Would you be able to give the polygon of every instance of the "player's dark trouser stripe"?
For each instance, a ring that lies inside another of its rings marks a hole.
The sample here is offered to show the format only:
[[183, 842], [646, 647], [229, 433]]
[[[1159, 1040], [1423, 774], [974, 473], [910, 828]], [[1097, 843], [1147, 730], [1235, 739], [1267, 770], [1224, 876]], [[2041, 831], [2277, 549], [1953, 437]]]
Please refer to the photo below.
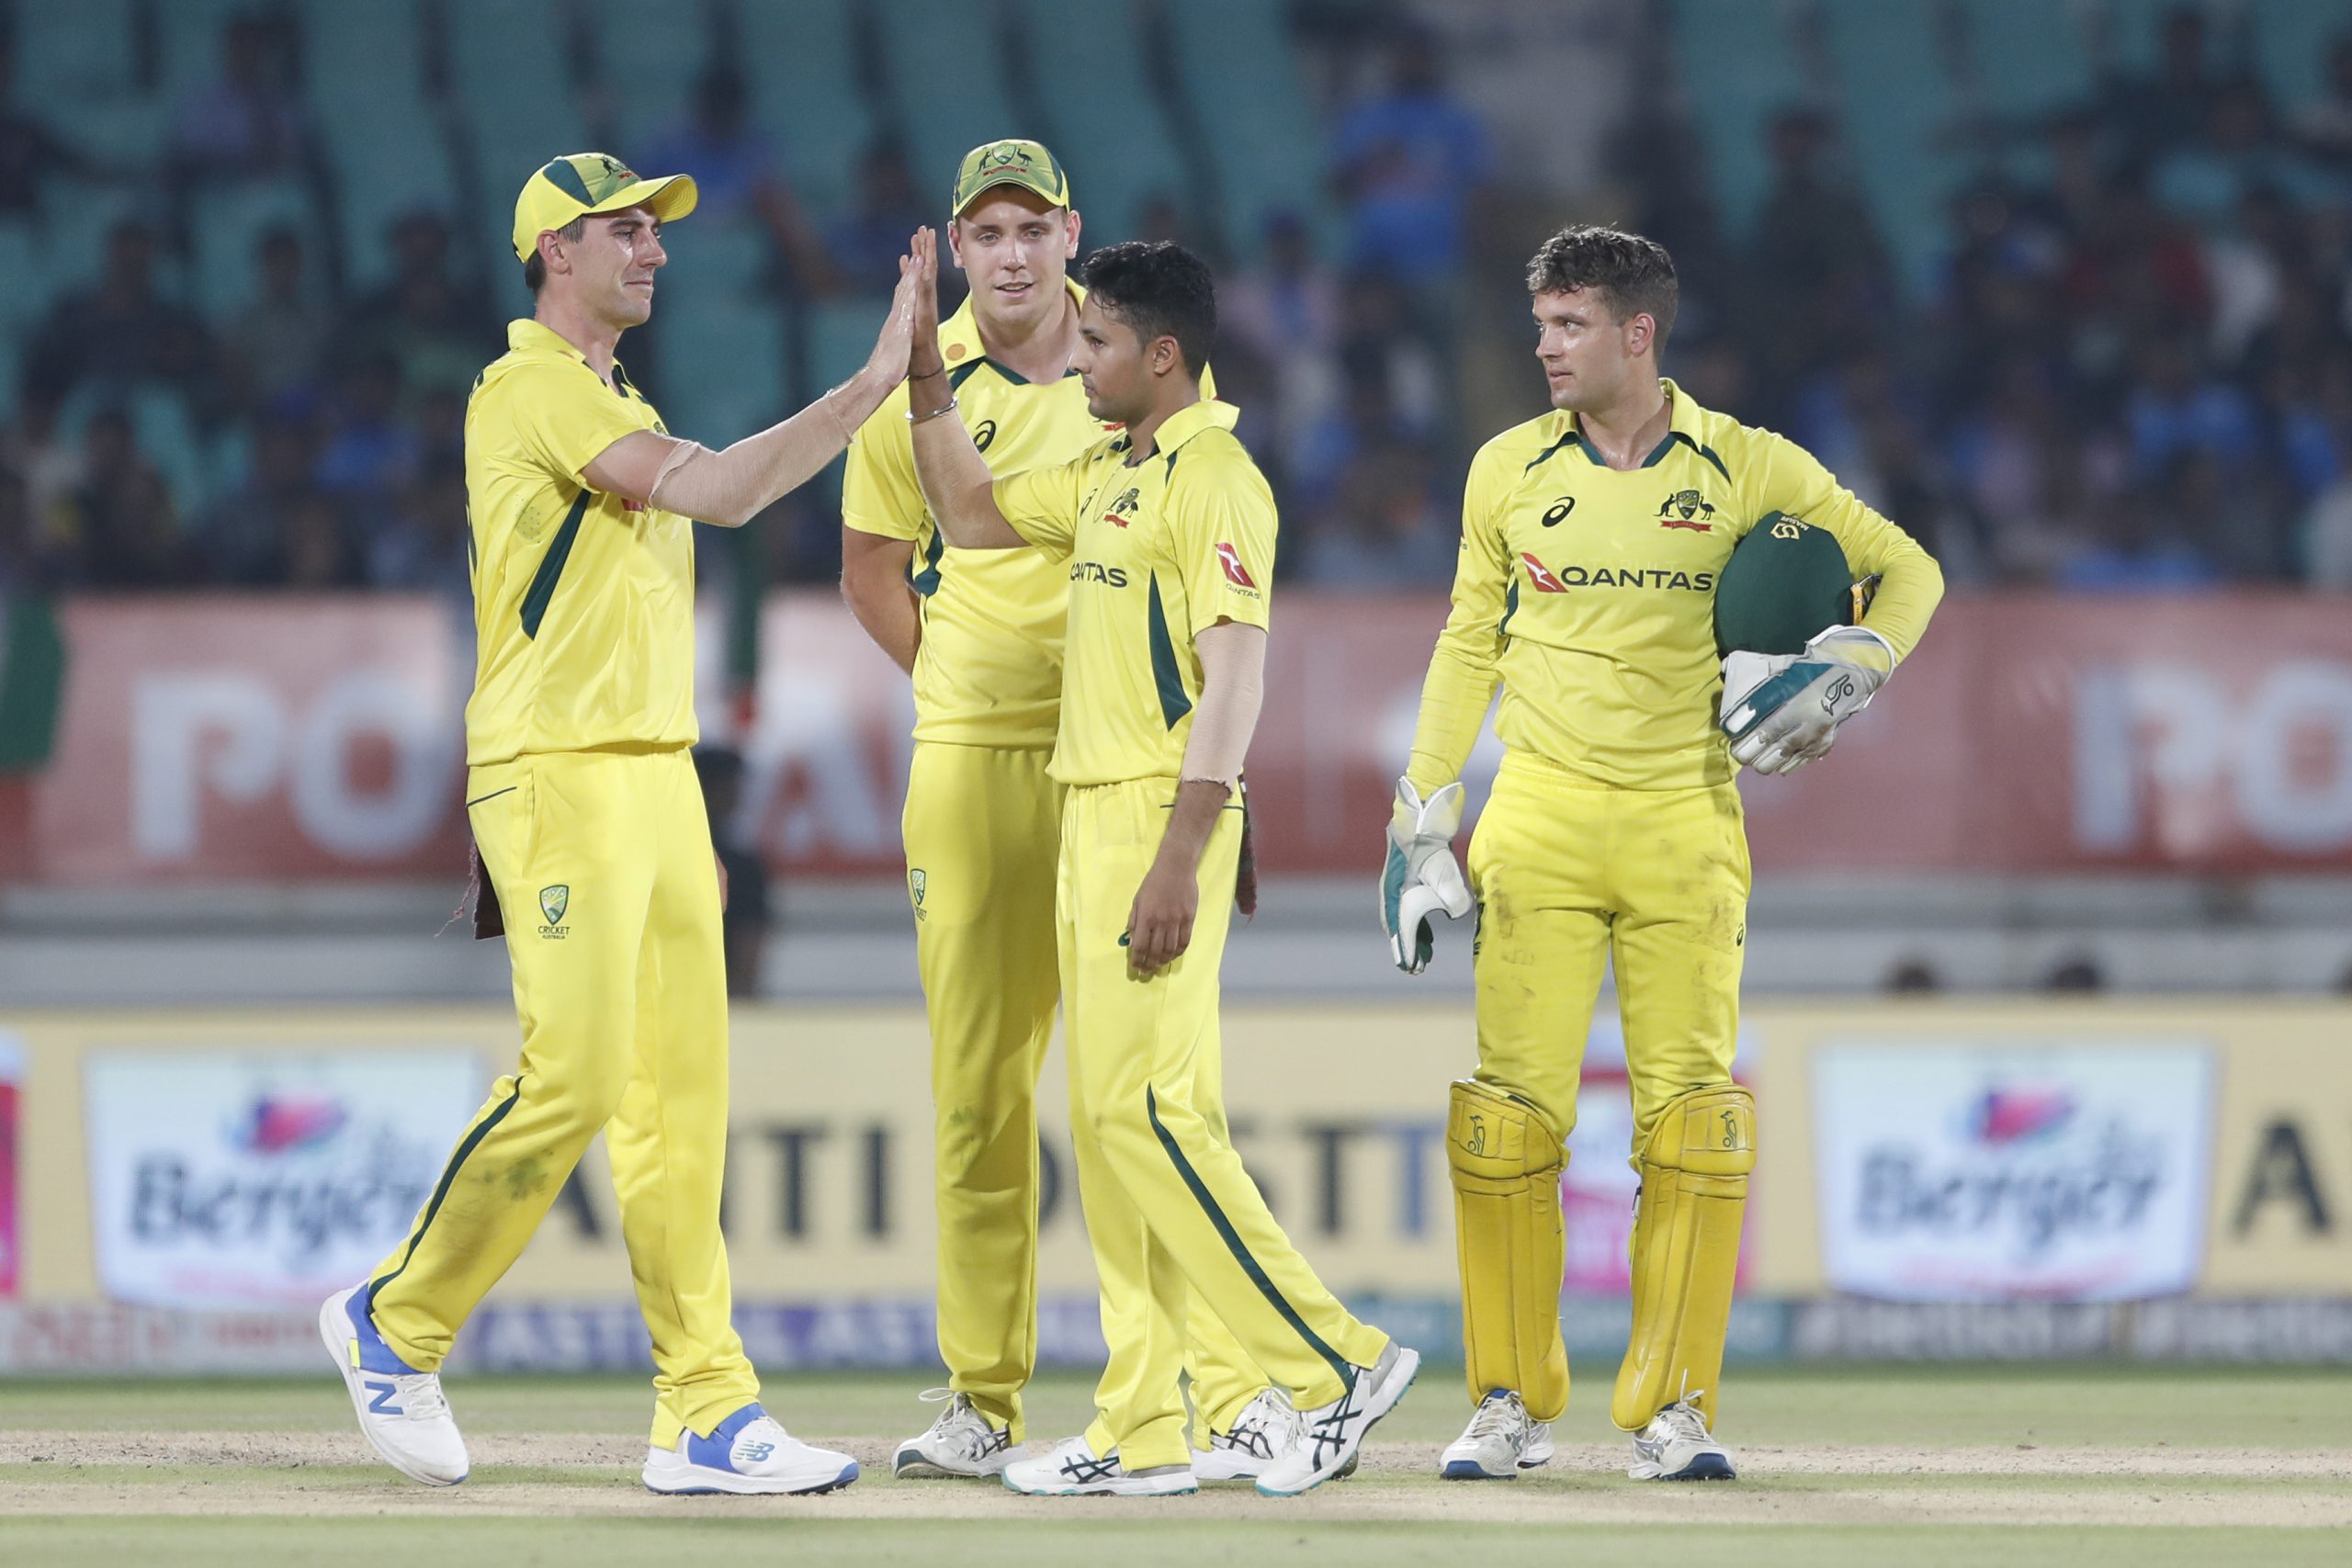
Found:
[[1166, 725], [1170, 730], [1193, 706], [1185, 692], [1156, 575], [1151, 580], [1148, 607], [1149, 649], [1157, 689]]
[[370, 1310], [376, 1295], [405, 1270], [423, 1237], [434, 1221], [466, 1159], [478, 1145], [505, 1118], [518, 1101], [523, 1083], [519, 1076], [512, 1092], [464, 1137], [451, 1156], [402, 1256], [400, 1265], [381, 1279], [368, 1283], [364, 1303]]
[[586, 509], [594, 492], [583, 489], [571, 508], [529, 584], [521, 604], [521, 625], [526, 637], [535, 638], [576, 537]]
[[1189, 1189], [1248, 1277], [1277, 1312], [1348, 1386], [1352, 1386], [1354, 1372], [1350, 1363], [1310, 1328], [1294, 1307], [1283, 1298], [1215, 1200], [1172, 1135], [1157, 1115], [1155, 1093], [1147, 1086], [1147, 1113], [1155, 1133]]

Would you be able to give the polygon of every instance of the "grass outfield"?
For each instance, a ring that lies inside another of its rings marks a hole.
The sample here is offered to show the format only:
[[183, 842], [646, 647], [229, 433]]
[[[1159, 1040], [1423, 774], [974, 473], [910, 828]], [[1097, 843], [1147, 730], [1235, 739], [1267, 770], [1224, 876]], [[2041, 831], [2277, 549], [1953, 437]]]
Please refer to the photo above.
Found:
[[[2253, 1559], [2270, 1568], [2346, 1562], [2352, 1501], [2352, 1373], [2093, 1368], [1771, 1370], [1735, 1373], [1722, 1423], [1744, 1466], [1733, 1485], [1667, 1486], [1625, 1480], [1623, 1442], [1605, 1425], [1605, 1384], [1587, 1378], [1558, 1431], [1561, 1459], [1514, 1483], [1444, 1483], [1431, 1474], [1436, 1453], [1468, 1414], [1458, 1371], [1434, 1367], [1374, 1437], [1359, 1476], [1288, 1503], [1223, 1486], [1175, 1500], [1023, 1500], [990, 1484], [893, 1482], [887, 1450], [924, 1420], [913, 1378], [796, 1377], [771, 1385], [769, 1404], [797, 1431], [857, 1453], [867, 1474], [845, 1493], [806, 1499], [660, 1499], [635, 1483], [650, 1396], [641, 1383], [612, 1379], [453, 1379], [450, 1394], [477, 1458], [474, 1476], [458, 1489], [421, 1489], [369, 1461], [337, 1382], [0, 1382], [0, 1563], [143, 1561], [244, 1567], [343, 1561], [390, 1549], [430, 1568], [695, 1561], [729, 1550], [814, 1562], [1140, 1565], [1270, 1557], [1294, 1562], [1660, 1563], [1715, 1557], [1743, 1567], [2057, 1562], [2153, 1568]], [[1032, 1392], [1032, 1438], [1064, 1436], [1084, 1419], [1087, 1382], [1057, 1376]]]

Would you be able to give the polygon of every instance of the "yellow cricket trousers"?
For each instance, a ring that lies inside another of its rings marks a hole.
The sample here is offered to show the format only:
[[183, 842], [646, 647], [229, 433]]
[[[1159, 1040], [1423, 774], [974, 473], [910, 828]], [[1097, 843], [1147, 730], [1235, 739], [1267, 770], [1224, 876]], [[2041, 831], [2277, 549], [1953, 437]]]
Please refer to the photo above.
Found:
[[1234, 893], [1242, 818], [1238, 803], [1223, 813], [1199, 864], [1199, 909], [1187, 953], [1149, 979], [1131, 974], [1123, 941], [1135, 897], [1159, 849], [1177, 788], [1172, 778], [1070, 789], [1066, 802], [1059, 862], [1059, 952], [1069, 1066], [1072, 1133], [1084, 1211], [1100, 1280], [1102, 1324], [1110, 1352], [1087, 1438], [1099, 1455], [1116, 1450], [1130, 1469], [1188, 1461], [1180, 1373], [1186, 1356], [1185, 1325], [1197, 1303], [1220, 1321], [1247, 1359], [1304, 1409], [1338, 1399], [1353, 1366], [1374, 1364], [1387, 1339], [1352, 1316], [1325, 1288], [1277, 1224], [1229, 1140], [1222, 1105], [1217, 977]]
[[1634, 1117], [1634, 1150], [1642, 1148], [1668, 1100], [1686, 1090], [1731, 1083], [1750, 873], [1741, 800], [1733, 784], [1676, 790], [1630, 791], [1581, 783], [1540, 756], [1509, 751], [1472, 840], [1468, 880], [1481, 908], [1475, 969], [1479, 1081], [1532, 1102], [1565, 1139], [1575, 1127], [1579, 1069], [1606, 963], [1613, 963]]
[[[915, 747], [902, 825], [921, 976], [933, 1044], [932, 1084], [934, 1109], [938, 1347], [952, 1386], [1017, 1442], [1026, 1438], [1021, 1394], [1035, 1366], [1039, 1170], [1036, 1089], [1059, 996], [1055, 881], [1064, 790], [1046, 773], [1050, 752], [922, 741]], [[1267, 1383], [1211, 1314], [1199, 1313], [1190, 1360], [1204, 1422], [1223, 1428]]]
[[730, 1323], [730, 1278], [718, 1221], [728, 1117], [728, 1010], [713, 845], [694, 767], [685, 750], [548, 753], [469, 770], [470, 826], [503, 912], [524, 1046], [516, 1071], [500, 1079], [459, 1142], [406, 1240], [369, 1276], [374, 1323], [396, 1355], [421, 1371], [438, 1367], [474, 1307], [521, 1252], [595, 1133], [604, 1130], [637, 1294], [652, 1341], [657, 1403], [650, 1440], [673, 1447], [683, 1427], [703, 1435], [758, 1395], [758, 1382]]

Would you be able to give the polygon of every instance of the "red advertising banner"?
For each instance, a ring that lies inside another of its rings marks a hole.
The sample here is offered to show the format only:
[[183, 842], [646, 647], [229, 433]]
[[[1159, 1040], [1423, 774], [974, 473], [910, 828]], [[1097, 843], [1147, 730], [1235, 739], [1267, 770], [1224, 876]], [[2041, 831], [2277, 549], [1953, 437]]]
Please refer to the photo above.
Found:
[[[2237, 872], [2352, 869], [2352, 611], [2341, 598], [2247, 594], [2123, 602], [1987, 596], [1948, 602], [1921, 649], [1825, 761], [1790, 777], [1743, 781], [1758, 869]], [[470, 626], [446, 604], [416, 598], [193, 598], [79, 601], [64, 613], [71, 671], [56, 757], [28, 791], [0, 792], [0, 855], [18, 876], [60, 883], [455, 876], [462, 861], [461, 711], [470, 674]], [[1408, 750], [1421, 673], [1446, 606], [1437, 596], [1317, 598], [1294, 593], [1280, 605], [1250, 778], [1267, 871], [1373, 874], [1392, 780]], [[894, 874], [912, 710], [905, 682], [829, 592], [779, 594], [766, 607], [758, 719], [736, 742], [746, 754], [745, 826], [783, 872]], [[705, 733], [725, 736], [716, 615], [706, 621]], [[1489, 737], [1469, 769], [1475, 803], [1500, 756]]]

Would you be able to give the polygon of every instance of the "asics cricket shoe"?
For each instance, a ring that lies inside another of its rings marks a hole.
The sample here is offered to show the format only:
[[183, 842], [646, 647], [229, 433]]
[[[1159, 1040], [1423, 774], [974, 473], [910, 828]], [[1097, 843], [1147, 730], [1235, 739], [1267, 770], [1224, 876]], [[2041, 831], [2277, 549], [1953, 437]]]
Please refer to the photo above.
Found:
[[1300, 1418], [1284, 1392], [1270, 1387], [1262, 1391], [1238, 1412], [1227, 1431], [1212, 1433], [1209, 1449], [1193, 1453], [1193, 1465], [1196, 1480], [1203, 1482], [1255, 1481], [1276, 1457], [1295, 1444], [1303, 1427]]
[[1391, 1341], [1373, 1368], [1353, 1368], [1350, 1384], [1336, 1402], [1300, 1413], [1301, 1430], [1295, 1441], [1264, 1469], [1257, 1482], [1257, 1490], [1264, 1495], [1283, 1496], [1302, 1494], [1351, 1468], [1369, 1428], [1396, 1406], [1418, 1374], [1419, 1353]]
[[927, 1390], [922, 1396], [927, 1402], [946, 1401], [946, 1406], [925, 1432], [900, 1444], [892, 1458], [893, 1475], [899, 1478], [983, 1478], [999, 1474], [1014, 1459], [1010, 1429], [993, 1427], [966, 1394], [946, 1389]]
[[683, 1430], [675, 1449], [650, 1448], [641, 1478], [647, 1489], [662, 1495], [792, 1495], [826, 1493], [849, 1484], [859, 1477], [859, 1465], [848, 1455], [818, 1448], [794, 1438], [754, 1402], [729, 1416], [706, 1438]]
[[319, 1327], [325, 1348], [341, 1371], [357, 1414], [361, 1432], [379, 1455], [404, 1475], [428, 1485], [453, 1485], [467, 1479], [469, 1457], [441, 1390], [438, 1373], [416, 1371], [395, 1355], [374, 1327], [359, 1287], [329, 1297], [319, 1311]]
[[1498, 1389], [1488, 1392], [1462, 1437], [1445, 1450], [1441, 1460], [1441, 1476], [1451, 1480], [1515, 1479], [1520, 1472], [1547, 1463], [1554, 1454], [1549, 1423], [1532, 1421], [1518, 1393]]
[[1728, 1450], [1712, 1438], [1703, 1416], [1693, 1403], [1700, 1395], [1695, 1392], [1662, 1410], [1633, 1438], [1634, 1463], [1628, 1469], [1629, 1477], [1638, 1480], [1695, 1481], [1736, 1479], [1736, 1472]]
[[1160, 1496], [1189, 1495], [1199, 1491], [1193, 1468], [1185, 1464], [1157, 1466], [1133, 1472], [1125, 1471], [1115, 1451], [1106, 1458], [1095, 1455], [1082, 1434], [1067, 1440], [1044, 1456], [1014, 1460], [1000, 1472], [1007, 1489], [1028, 1495], [1053, 1496], [1097, 1495]]

